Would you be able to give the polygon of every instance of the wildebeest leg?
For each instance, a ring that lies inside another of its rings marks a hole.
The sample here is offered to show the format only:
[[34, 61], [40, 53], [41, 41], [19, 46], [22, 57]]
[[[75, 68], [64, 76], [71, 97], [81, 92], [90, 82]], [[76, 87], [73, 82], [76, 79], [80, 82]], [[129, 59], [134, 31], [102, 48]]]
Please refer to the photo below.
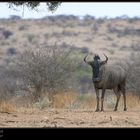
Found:
[[102, 93], [101, 100], [101, 111], [104, 111], [103, 107], [104, 97], [105, 93], [105, 89], [102, 89]]
[[124, 102], [124, 111], [127, 111], [126, 102], [126, 96], [125, 92], [126, 94], [125, 89], [120, 90], [122, 91]]
[[99, 110], [99, 89], [95, 88], [96, 95], [96, 99], [97, 103], [96, 112], [100, 111]]
[[115, 111], [117, 111], [118, 104], [120, 99], [120, 92], [118, 88], [116, 88], [115, 87], [114, 92], [117, 98], [116, 104], [114, 110]]
[[122, 92], [124, 101], [124, 111], [127, 111], [126, 102], [126, 96], [125, 85], [125, 81], [123, 81], [120, 85], [120, 91]]
[[124, 104], [124, 111], [127, 111], [126, 102], [126, 96], [125, 92], [123, 92]]

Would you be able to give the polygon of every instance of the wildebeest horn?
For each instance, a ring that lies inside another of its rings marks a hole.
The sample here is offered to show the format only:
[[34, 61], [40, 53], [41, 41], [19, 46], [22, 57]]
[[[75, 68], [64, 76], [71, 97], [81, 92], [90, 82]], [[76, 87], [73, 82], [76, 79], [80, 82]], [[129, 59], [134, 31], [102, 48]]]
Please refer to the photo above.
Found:
[[86, 61], [86, 57], [87, 59], [88, 54], [87, 54], [84, 59], [85, 63]]
[[104, 53], [104, 55], [106, 58], [107, 59], [104, 61], [102, 62], [107, 63], [108, 59], [108, 58]]

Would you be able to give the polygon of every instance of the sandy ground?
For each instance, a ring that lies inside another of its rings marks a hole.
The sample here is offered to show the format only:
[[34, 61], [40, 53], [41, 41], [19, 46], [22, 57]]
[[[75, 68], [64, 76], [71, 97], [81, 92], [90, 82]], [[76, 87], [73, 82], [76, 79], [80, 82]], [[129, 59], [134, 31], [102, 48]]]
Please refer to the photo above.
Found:
[[126, 112], [121, 111], [115, 112], [111, 110], [107, 110], [104, 112], [94, 112], [94, 110], [82, 109], [71, 109], [73, 110], [67, 109], [45, 109], [41, 110], [35, 109], [24, 109], [21, 111], [16, 111], [11, 113], [1, 112], [0, 113], [0, 127], [3, 128], [8, 127], [19, 128], [23, 127], [25, 128], [29, 127], [32, 128], [57, 127], [62, 127], [73, 128], [84, 127], [88, 128], [89, 127], [122, 127], [140, 127], [140, 109], [130, 110]]

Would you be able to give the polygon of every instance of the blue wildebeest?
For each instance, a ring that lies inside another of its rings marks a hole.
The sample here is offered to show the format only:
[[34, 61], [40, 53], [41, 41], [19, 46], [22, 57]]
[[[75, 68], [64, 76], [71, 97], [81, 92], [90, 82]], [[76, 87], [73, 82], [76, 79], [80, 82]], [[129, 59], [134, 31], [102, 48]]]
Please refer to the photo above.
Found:
[[99, 89], [102, 89], [101, 102], [101, 111], [104, 111], [103, 103], [104, 101], [105, 90], [108, 89], [112, 89], [114, 92], [117, 98], [116, 104], [114, 110], [115, 111], [117, 111], [117, 109], [121, 94], [120, 92], [122, 92], [124, 100], [124, 111], [126, 111], [127, 110], [126, 105], [125, 85], [126, 81], [126, 72], [121, 66], [117, 65], [109, 65], [107, 64], [108, 58], [105, 54], [104, 55], [106, 58], [106, 60], [102, 61], [100, 61], [100, 59], [99, 55], [95, 55], [93, 59], [93, 61], [87, 61], [86, 59], [88, 55], [86, 57], [85, 55], [84, 61], [92, 67], [93, 76], [92, 77], [93, 82], [96, 94], [97, 101], [97, 105], [96, 112], [100, 111], [99, 106]]

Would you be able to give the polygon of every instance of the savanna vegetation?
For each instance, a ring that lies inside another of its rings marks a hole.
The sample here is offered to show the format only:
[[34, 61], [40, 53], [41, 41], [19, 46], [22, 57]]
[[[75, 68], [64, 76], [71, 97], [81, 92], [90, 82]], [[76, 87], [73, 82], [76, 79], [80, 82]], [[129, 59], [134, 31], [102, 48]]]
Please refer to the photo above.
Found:
[[[128, 96], [137, 100], [135, 103], [139, 104], [138, 98], [140, 95], [140, 86], [139, 88], [140, 81], [139, 77], [140, 73], [140, 57], [139, 50], [140, 21], [139, 17], [131, 18], [125, 16], [109, 19], [106, 17], [97, 19], [93, 16], [87, 15], [81, 18], [71, 15], [67, 16], [63, 15], [53, 16], [47, 16], [40, 19], [29, 19], [23, 20], [20, 16], [13, 15], [7, 19], [0, 19], [0, 86], [0, 98], [1, 102], [12, 102], [20, 106], [35, 106], [41, 108], [49, 107], [60, 108], [93, 108], [96, 102], [95, 99], [94, 90], [92, 82], [92, 73], [91, 68], [84, 63], [83, 59], [85, 55], [89, 54], [88, 59], [93, 59], [93, 54], [98, 53], [103, 60], [104, 58], [102, 54], [105, 53], [109, 58], [109, 63], [115, 63], [121, 65], [128, 72], [127, 87]], [[111, 95], [109, 90], [106, 98], [108, 107], [113, 107], [115, 100], [113, 95]]]

